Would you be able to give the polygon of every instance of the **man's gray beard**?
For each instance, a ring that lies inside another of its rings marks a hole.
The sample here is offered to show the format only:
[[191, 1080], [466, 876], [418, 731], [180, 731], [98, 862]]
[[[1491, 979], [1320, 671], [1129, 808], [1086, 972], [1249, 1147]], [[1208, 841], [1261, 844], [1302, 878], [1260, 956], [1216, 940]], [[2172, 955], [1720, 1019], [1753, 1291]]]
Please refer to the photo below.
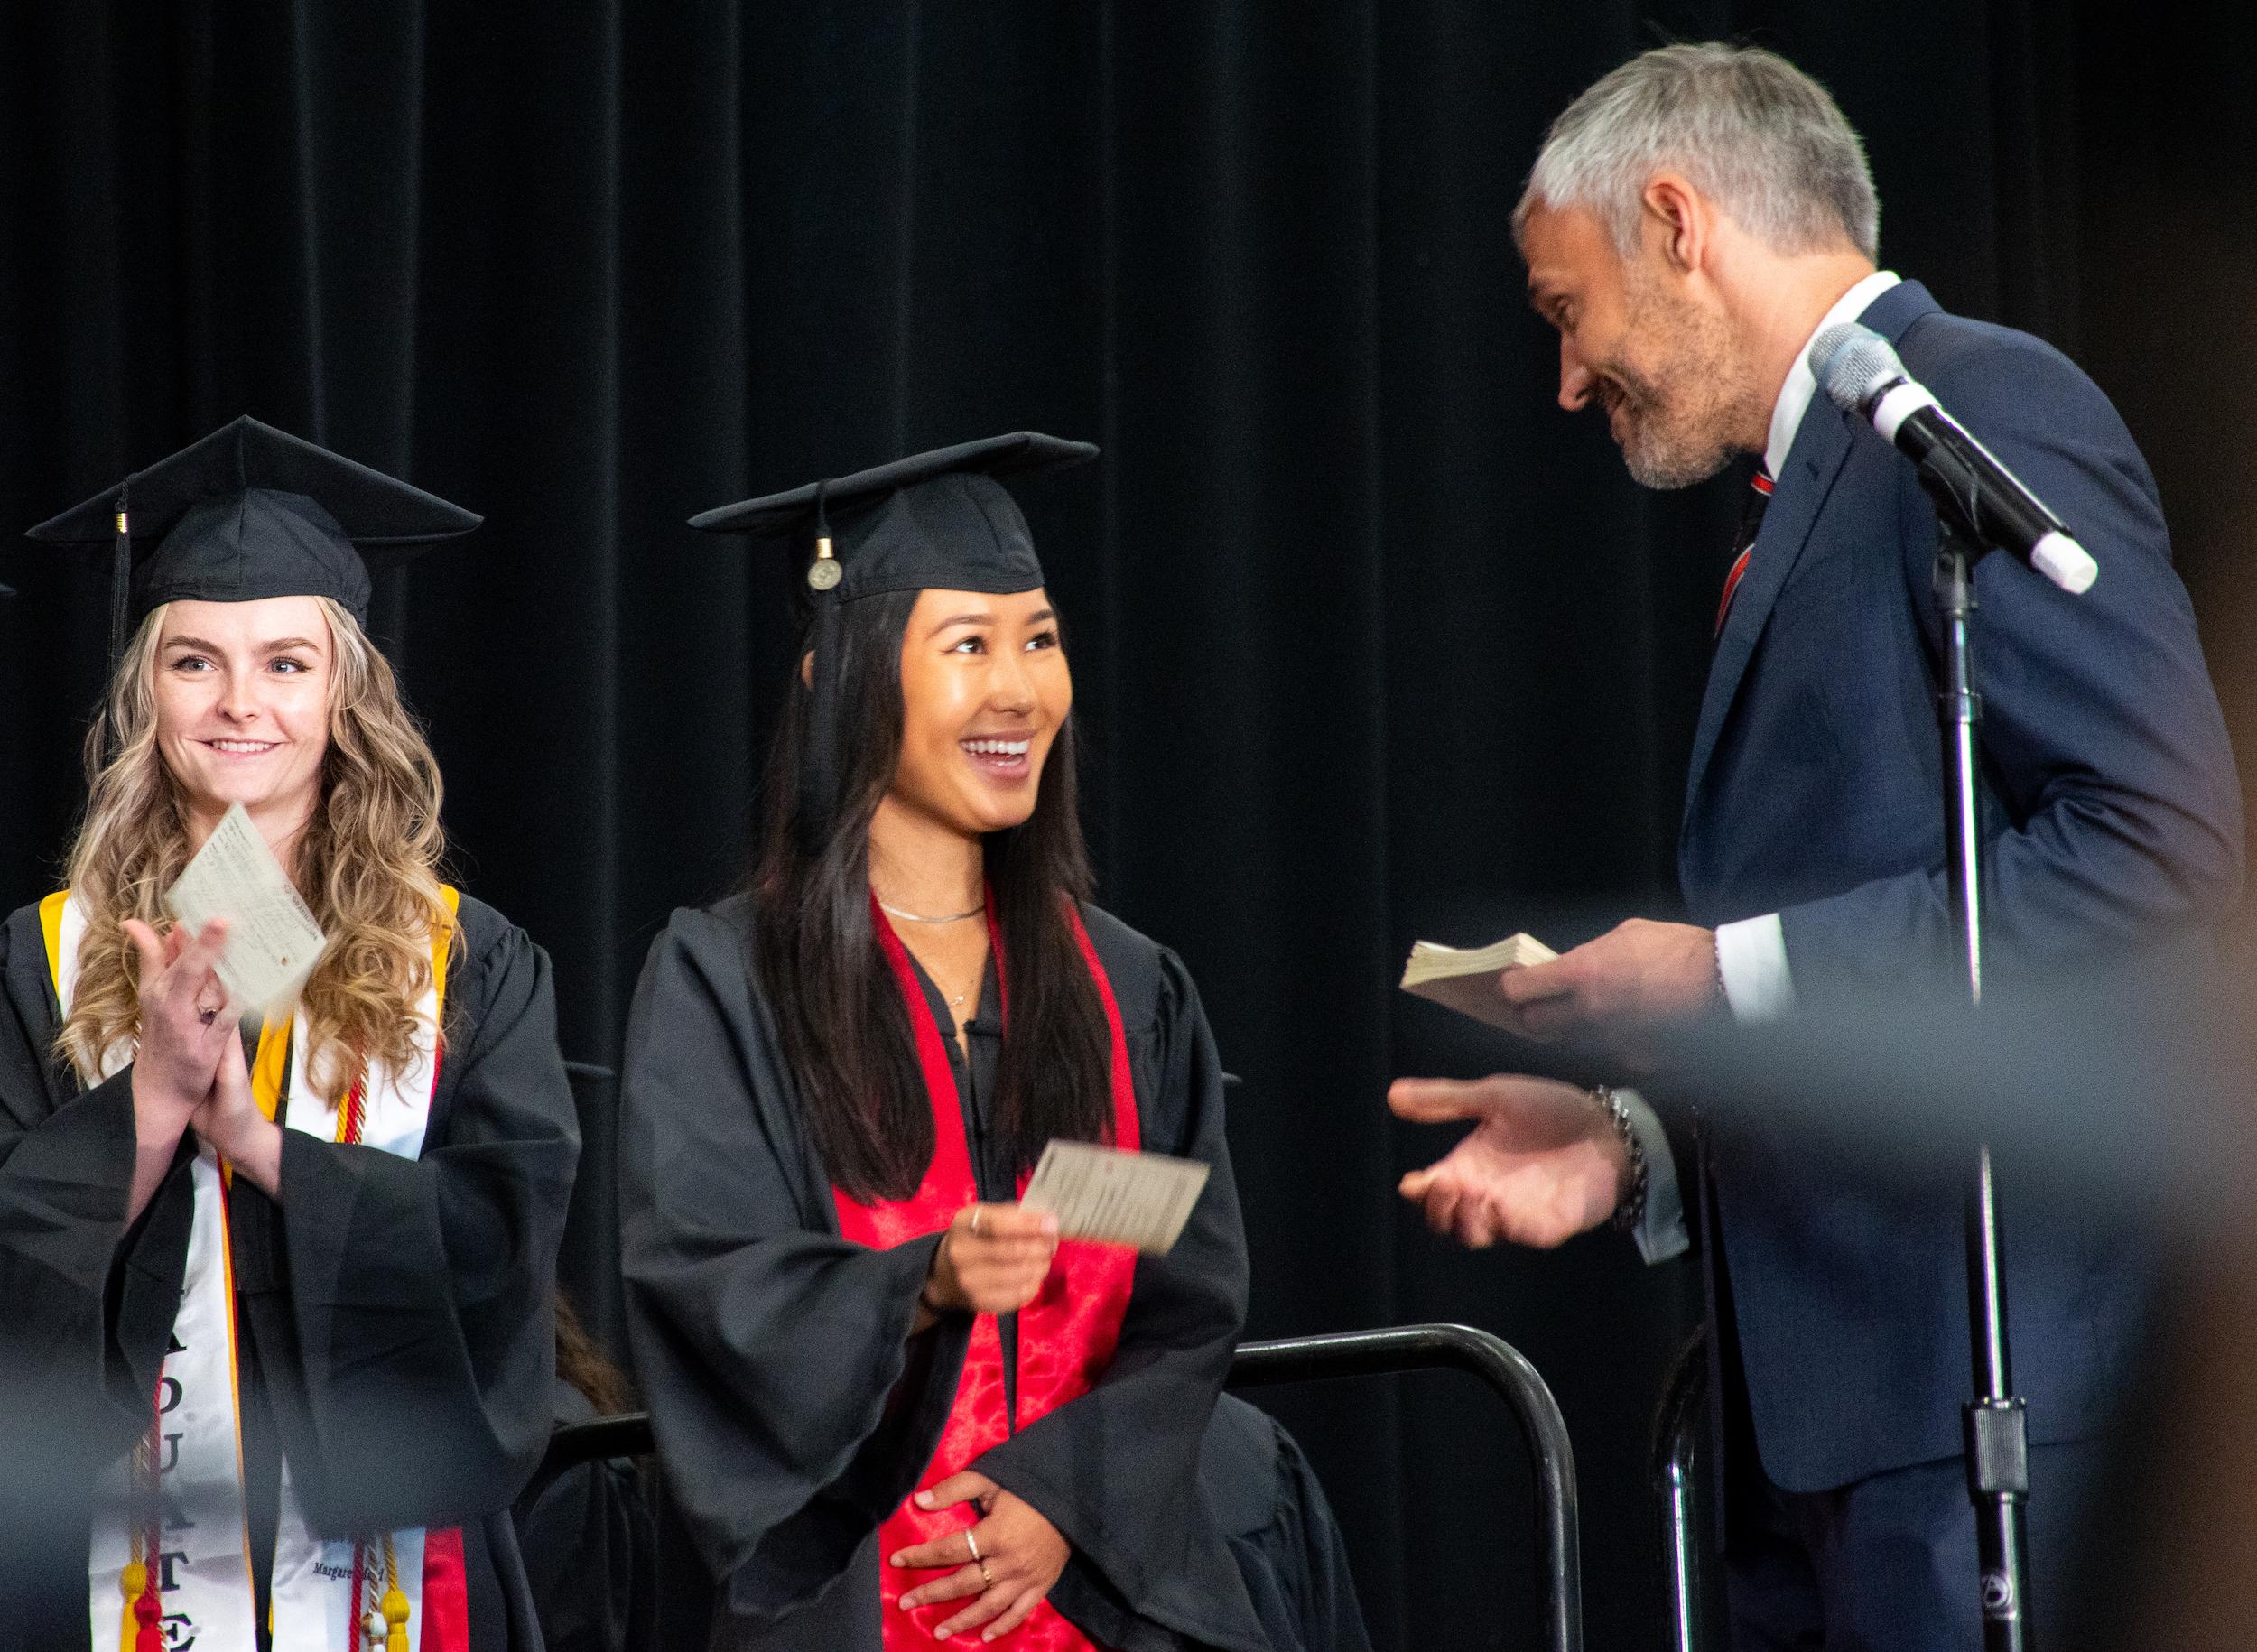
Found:
[[[1733, 459], [1735, 450], [1722, 433], [1745, 424], [1750, 412], [1744, 373], [1735, 372], [1729, 339], [1714, 321], [1697, 310], [1650, 300], [1633, 306], [1633, 327], [1659, 323], [1653, 330], [1681, 341], [1659, 371], [1636, 375], [1647, 419], [1634, 423], [1631, 440], [1621, 446], [1627, 468], [1638, 484], [1657, 490], [1677, 490], [1705, 481], [1721, 472]], [[1677, 392], [1673, 399], [1652, 394], [1662, 384]], [[1666, 430], [1661, 428], [1663, 406], [1669, 406]]]
[[1673, 447], [1657, 443], [1624, 447], [1623, 457], [1633, 480], [1650, 489], [1667, 491], [1686, 488], [1715, 477], [1730, 463], [1734, 452], [1730, 447], [1709, 443], [1696, 450], [1686, 443]]

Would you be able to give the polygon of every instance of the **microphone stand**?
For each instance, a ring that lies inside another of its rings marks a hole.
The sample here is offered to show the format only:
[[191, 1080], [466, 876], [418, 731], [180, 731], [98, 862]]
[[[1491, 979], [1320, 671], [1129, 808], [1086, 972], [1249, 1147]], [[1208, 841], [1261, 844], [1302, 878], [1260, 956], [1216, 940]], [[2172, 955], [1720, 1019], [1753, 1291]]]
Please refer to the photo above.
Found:
[[[1962, 1407], [1968, 1490], [1975, 1509], [1984, 1652], [2028, 1652], [2031, 1645], [2026, 1512], [2029, 1485], [2025, 1403], [2012, 1390], [2001, 1234], [1990, 1148], [1979, 1146], [1966, 1208], [1966, 1251], [1974, 1397]], [[1976, 601], [1973, 583], [1974, 566], [1990, 548], [1967, 530], [1968, 515], [1945, 480], [1922, 469], [1922, 480], [1937, 506], [1939, 535], [1933, 586], [1943, 621], [1946, 682], [1938, 696], [1951, 890], [1971, 1000], [1980, 1006], [1983, 988], [1983, 849], [1978, 814], [1978, 740], [1981, 701], [1972, 682], [1971, 643]]]

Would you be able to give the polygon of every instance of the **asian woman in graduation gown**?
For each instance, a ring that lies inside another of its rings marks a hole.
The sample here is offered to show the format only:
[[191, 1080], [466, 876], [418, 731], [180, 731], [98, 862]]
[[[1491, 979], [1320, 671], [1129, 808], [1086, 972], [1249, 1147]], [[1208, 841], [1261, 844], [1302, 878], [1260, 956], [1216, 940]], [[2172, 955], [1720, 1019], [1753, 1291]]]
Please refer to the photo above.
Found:
[[[122, 655], [88, 746], [90, 794], [62, 890], [0, 925], [0, 1455], [13, 1482], [0, 1559], [0, 1647], [491, 1649], [540, 1645], [506, 1510], [542, 1454], [552, 1415], [552, 1276], [578, 1145], [543, 953], [497, 912], [441, 883], [440, 775], [363, 623], [370, 588], [356, 538], [392, 554], [469, 530], [477, 516], [246, 419], [33, 533], [37, 538], [109, 543], [113, 512], [132, 514], [116, 550], [135, 562]], [[330, 941], [296, 1001], [242, 1027], [215, 971], [219, 926], [193, 936], [168, 925], [163, 892], [238, 803]]]
[[[1323, 1494], [1269, 1418], [1219, 1394], [1241, 1327], [1247, 1284], [1243, 1234], [1224, 1138], [1222, 1073], [1195, 988], [1177, 958], [1092, 905], [1074, 793], [1071, 672], [1021, 515], [995, 476], [1080, 462], [1094, 449], [1024, 434], [975, 443], [701, 517], [698, 525], [778, 536], [808, 552], [813, 620], [769, 772], [767, 820], [754, 887], [708, 910], [677, 912], [651, 952], [629, 1023], [622, 1138], [624, 1250], [635, 1351], [672, 1498], [718, 1590], [711, 1645], [901, 1652], [961, 1634], [1026, 1648], [1327, 1648], [1367, 1646]], [[1059, 1239], [1015, 1201], [1045, 1142], [1060, 1137], [1203, 1159], [1212, 1172], [1180, 1241], [1164, 1257]]]

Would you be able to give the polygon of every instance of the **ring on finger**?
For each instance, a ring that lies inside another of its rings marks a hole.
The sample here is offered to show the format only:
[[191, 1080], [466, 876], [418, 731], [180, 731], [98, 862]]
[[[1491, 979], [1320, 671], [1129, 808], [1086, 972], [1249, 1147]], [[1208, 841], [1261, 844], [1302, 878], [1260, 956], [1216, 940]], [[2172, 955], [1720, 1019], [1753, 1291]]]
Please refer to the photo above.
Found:
[[978, 1562], [979, 1566], [984, 1587], [992, 1587], [993, 1581], [988, 1562], [984, 1559]]
[[974, 1205], [969, 1226], [969, 1230], [972, 1236], [979, 1237], [980, 1230], [980, 1222], [982, 1212], [980, 1207]]
[[971, 1559], [973, 1563], [984, 1564], [977, 1545], [976, 1536], [971, 1529], [967, 1528], [964, 1534], [966, 1537]]

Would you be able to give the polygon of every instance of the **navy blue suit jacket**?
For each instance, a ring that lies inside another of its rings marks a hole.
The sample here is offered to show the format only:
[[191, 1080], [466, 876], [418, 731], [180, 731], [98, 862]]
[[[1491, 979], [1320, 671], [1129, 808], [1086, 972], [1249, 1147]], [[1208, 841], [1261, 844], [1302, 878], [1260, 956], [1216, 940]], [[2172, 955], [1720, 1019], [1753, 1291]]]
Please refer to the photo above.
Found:
[[[1994, 970], [2111, 961], [2213, 921], [2239, 890], [2242, 805], [2226, 737], [2150, 471], [2104, 394], [2069, 360], [2036, 338], [1946, 314], [1917, 283], [1877, 297], [1861, 319], [1893, 341], [1910, 372], [2054, 509], [2102, 565], [2096, 586], [2072, 599], [2003, 554], [1979, 565], [1976, 660], [1989, 798], [1988, 955]], [[1680, 842], [1680, 878], [1694, 918], [1706, 925], [1778, 911], [1798, 1002], [1840, 1004], [1921, 973], [1947, 980], [1952, 951], [1934, 691], [1939, 635], [1930, 588], [1936, 518], [1909, 461], [1819, 394], [1800, 425], [1715, 653], [1696, 735]], [[1929, 1193], [1875, 1183], [1842, 1157], [1749, 1124], [1711, 1121], [1706, 1156], [1721, 1241], [1760, 1460], [1775, 1484], [1811, 1491], [1957, 1452], [1969, 1368], [1961, 1184], [1946, 1175]], [[2008, 1207], [2007, 1255], [2015, 1374], [2036, 1443], [2077, 1438], [2102, 1426], [2141, 1341], [2152, 1270], [2114, 1235], [2042, 1210]]]

